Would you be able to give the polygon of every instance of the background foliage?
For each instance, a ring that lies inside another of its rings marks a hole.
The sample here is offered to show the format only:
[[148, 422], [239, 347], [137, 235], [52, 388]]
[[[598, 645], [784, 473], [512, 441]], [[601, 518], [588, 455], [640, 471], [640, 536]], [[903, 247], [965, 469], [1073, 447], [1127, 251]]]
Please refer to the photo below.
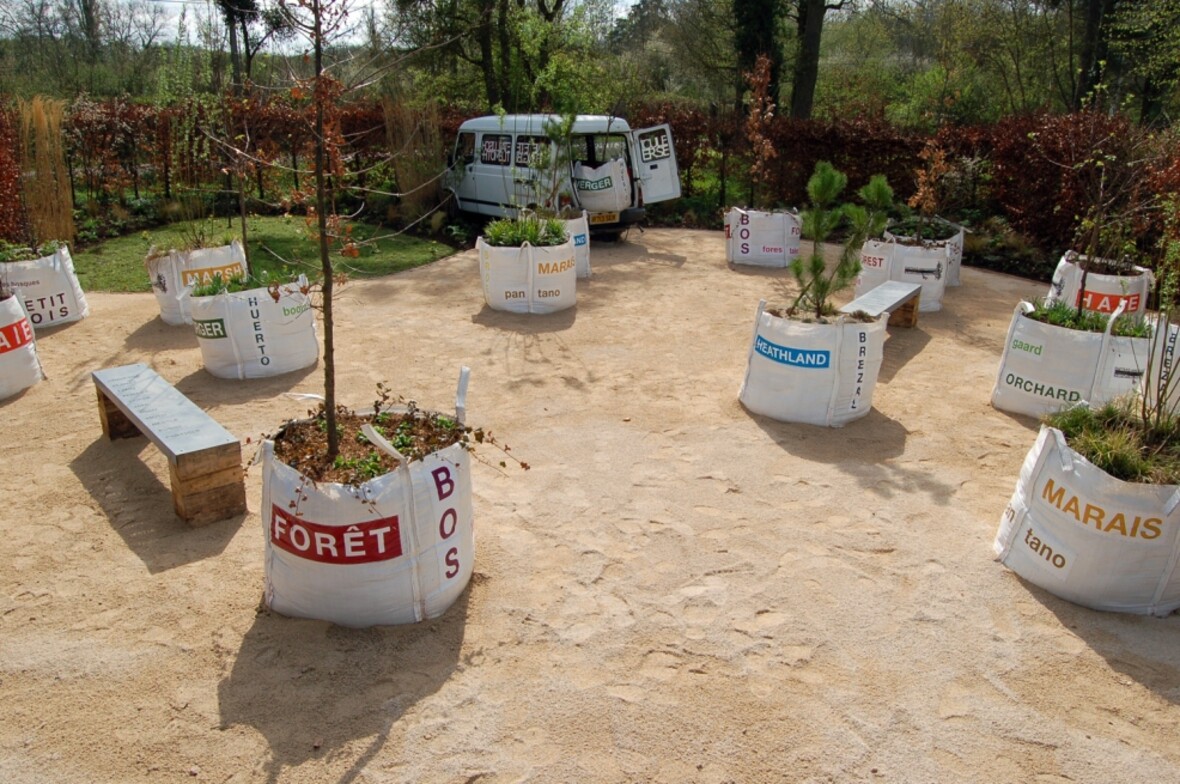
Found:
[[[1140, 3], [1124, 0], [773, 0], [753, 5], [743, 0], [640, 0], [620, 10], [612, 0], [390, 0], [349, 14], [350, 27], [324, 54], [346, 98], [334, 114], [340, 145], [336, 209], [377, 221], [434, 230], [446, 147], [462, 119], [498, 110], [608, 112], [625, 115], [634, 127], [672, 123], [685, 197], [650, 210], [652, 219], [684, 226], [718, 226], [722, 210], [735, 203], [798, 207], [806, 202], [805, 184], [817, 161], [829, 160], [859, 189], [872, 173], [885, 173], [902, 203], [914, 192], [918, 152], [935, 137], [951, 166], [938, 196], [941, 214], [1016, 236], [1050, 255], [1070, 245], [1085, 207], [1080, 165], [1092, 153], [1094, 129], [1152, 128], [1163, 145], [1180, 102], [1180, 0]], [[280, 214], [301, 208], [290, 197], [306, 189], [312, 140], [308, 127], [309, 96], [289, 86], [307, 78], [310, 65], [283, 22], [282, 0], [219, 0], [204, 14], [188, 3], [177, 17], [143, 0], [5, 3], [0, 15], [0, 198], [0, 239], [32, 241], [27, 195], [22, 192], [15, 100], [39, 95], [65, 100], [64, 152], [80, 245], [175, 220], [235, 213]], [[771, 65], [763, 139], [776, 151], [752, 181], [753, 153], [746, 130], [751, 95], [747, 67], [763, 56]], [[1180, 163], [1165, 151], [1148, 161], [1122, 160], [1160, 193], [1176, 188]], [[1148, 214], [1138, 227], [1150, 238], [1159, 221]]]

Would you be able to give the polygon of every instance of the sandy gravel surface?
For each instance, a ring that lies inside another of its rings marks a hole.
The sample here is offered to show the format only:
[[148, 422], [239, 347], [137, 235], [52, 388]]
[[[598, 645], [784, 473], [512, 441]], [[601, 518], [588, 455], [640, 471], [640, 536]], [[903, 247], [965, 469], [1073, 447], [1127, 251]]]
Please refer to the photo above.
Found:
[[230, 382], [206, 374], [192, 331], [163, 324], [152, 295], [89, 294], [91, 317], [38, 336], [48, 380], [0, 404], [6, 425], [0, 448], [0, 780], [9, 784], [161, 781], [268, 782], [1147, 782], [1180, 782], [1180, 620], [1102, 614], [1073, 606], [1025, 583], [992, 559], [991, 542], [1037, 423], [995, 411], [988, 402], [1012, 309], [1044, 286], [971, 268], [914, 330], [891, 328], [871, 414], [839, 430], [752, 418], [737, 402], [757, 301], [792, 290], [786, 272], [726, 267], [721, 232], [653, 230], [593, 251], [594, 278], [579, 283], [577, 308], [551, 316], [512, 316], [484, 307], [473, 251], [397, 276], [348, 285], [340, 297], [341, 399], [359, 407], [371, 402], [378, 380], [432, 408], [450, 408], [460, 364], [472, 367], [468, 417], [508, 442], [533, 471], [475, 468], [476, 574], [468, 591], [441, 619], [411, 627], [357, 630], [281, 617], [260, 607], [263, 579], [259, 468], [247, 474], [248, 514], [193, 530], [172, 515], [166, 460], [143, 438], [109, 443], [100, 433], [91, 370], [145, 361], [254, 449], [259, 436], [307, 407], [282, 393], [317, 391], [320, 368], [264, 381]]

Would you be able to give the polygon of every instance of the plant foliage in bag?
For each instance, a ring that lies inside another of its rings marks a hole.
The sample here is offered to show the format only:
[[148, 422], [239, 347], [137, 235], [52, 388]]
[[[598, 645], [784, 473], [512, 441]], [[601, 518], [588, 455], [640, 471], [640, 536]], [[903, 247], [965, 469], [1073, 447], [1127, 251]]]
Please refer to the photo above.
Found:
[[1166, 204], [1165, 232], [1159, 243], [1155, 269], [1160, 280], [1159, 299], [1160, 310], [1151, 333], [1151, 349], [1145, 359], [1144, 378], [1139, 395], [1116, 400], [1099, 407], [1077, 406], [1049, 415], [1044, 422], [1063, 432], [1070, 447], [1110, 475], [1123, 481], [1159, 484], [1180, 484], [1180, 416], [1177, 412], [1180, 393], [1180, 373], [1176, 372], [1176, 329], [1171, 323], [1180, 289], [1180, 204], [1174, 195]]
[[530, 212], [523, 212], [516, 218], [500, 218], [487, 223], [482, 235], [486, 244], [498, 247], [519, 247], [526, 243], [538, 247], [558, 246], [569, 240], [564, 221], [554, 217], [542, 217]]
[[[808, 194], [812, 205], [802, 212], [803, 234], [812, 240], [812, 252], [806, 259], [799, 257], [792, 262], [790, 269], [800, 287], [800, 292], [788, 310], [788, 315], [820, 321], [836, 312], [831, 297], [852, 285], [861, 269], [860, 250], [866, 240], [879, 235], [884, 230], [894, 194], [883, 175], [875, 175], [857, 193], [864, 205], [846, 204], [838, 205], [837, 200], [847, 184], [847, 177], [825, 161], [819, 161], [808, 183]], [[828, 271], [823, 250], [824, 241], [845, 221], [850, 225], [839, 260], [832, 270]]]

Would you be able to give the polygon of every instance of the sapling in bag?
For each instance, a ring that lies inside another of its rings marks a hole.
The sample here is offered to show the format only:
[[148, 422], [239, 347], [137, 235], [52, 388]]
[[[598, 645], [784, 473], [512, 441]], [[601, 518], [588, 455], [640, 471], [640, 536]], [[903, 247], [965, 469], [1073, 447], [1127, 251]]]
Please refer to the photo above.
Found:
[[[264, 533], [265, 601], [269, 607], [283, 615], [324, 620], [351, 627], [410, 623], [440, 616], [461, 594], [473, 573], [475, 551], [471, 478], [471, 454], [459, 442], [410, 463], [370, 425], [364, 432], [373, 445], [400, 457], [397, 469], [356, 486], [313, 481], [274, 457], [274, 441], [266, 440], [262, 446], [263, 488], [260, 516]], [[460, 377], [456, 419], [462, 423], [468, 371], [465, 367]]]

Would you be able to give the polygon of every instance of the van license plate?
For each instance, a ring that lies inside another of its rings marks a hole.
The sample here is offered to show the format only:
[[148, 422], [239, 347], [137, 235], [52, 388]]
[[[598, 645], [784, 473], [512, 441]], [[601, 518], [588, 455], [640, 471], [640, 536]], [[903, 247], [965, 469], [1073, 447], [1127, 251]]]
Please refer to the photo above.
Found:
[[618, 222], [620, 217], [618, 212], [609, 212], [605, 213], [594, 213], [589, 215], [589, 222], [591, 225], [600, 224], [614, 223]]

